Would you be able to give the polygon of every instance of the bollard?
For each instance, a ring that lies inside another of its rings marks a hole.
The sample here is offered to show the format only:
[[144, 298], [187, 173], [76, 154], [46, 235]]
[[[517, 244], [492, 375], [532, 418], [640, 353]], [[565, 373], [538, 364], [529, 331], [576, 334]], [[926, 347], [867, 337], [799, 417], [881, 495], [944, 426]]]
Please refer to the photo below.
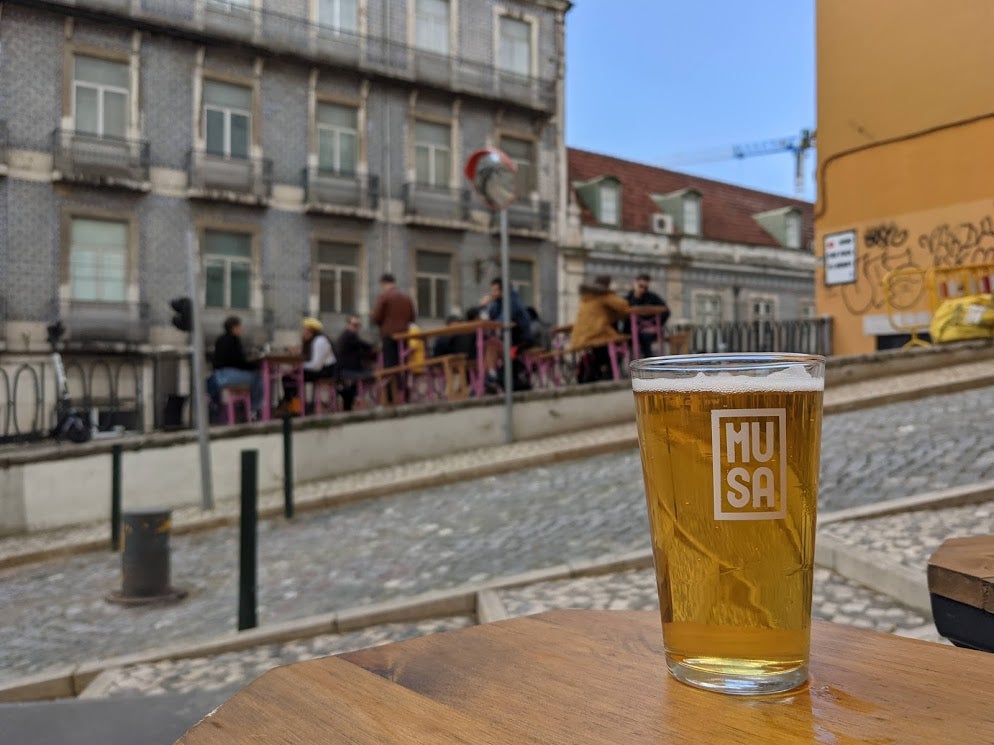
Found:
[[179, 600], [186, 596], [186, 592], [172, 587], [170, 580], [170, 564], [169, 533], [171, 526], [171, 511], [167, 509], [133, 510], [123, 514], [122, 525], [124, 539], [122, 554], [122, 588], [108, 596], [108, 600], [121, 604], [130, 605], [164, 603]]
[[292, 419], [288, 416], [284, 416], [283, 421], [283, 454], [284, 476], [284, 512], [285, 518], [290, 519], [294, 517], [293, 490], [293, 462], [292, 439]]
[[119, 443], [112, 446], [112, 474], [111, 497], [111, 550], [117, 552], [120, 548], [121, 509], [122, 501], [121, 481], [122, 457], [123, 448]]
[[241, 455], [241, 499], [240, 544], [239, 601], [238, 614], [238, 631], [257, 627], [256, 608], [256, 550], [257, 528], [257, 468], [258, 450], [242, 450]]

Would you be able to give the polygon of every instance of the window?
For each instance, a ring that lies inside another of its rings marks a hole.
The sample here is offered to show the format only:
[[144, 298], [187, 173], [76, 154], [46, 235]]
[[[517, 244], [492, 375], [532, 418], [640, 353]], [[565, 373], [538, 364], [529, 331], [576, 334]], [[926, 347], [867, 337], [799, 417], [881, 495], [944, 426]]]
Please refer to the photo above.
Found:
[[757, 321], [771, 321], [775, 319], [776, 311], [776, 299], [770, 297], [752, 296], [750, 304], [750, 320]]
[[793, 249], [800, 249], [802, 240], [802, 226], [801, 215], [796, 212], [788, 212], [785, 218], [785, 229], [786, 247]]
[[358, 13], [357, 8], [358, 0], [317, 0], [317, 16], [318, 24], [327, 29], [354, 34], [358, 32]]
[[701, 232], [701, 221], [700, 198], [695, 194], [689, 194], [684, 196], [683, 201], [683, 232], [688, 235], [699, 235]]
[[816, 305], [814, 301], [810, 299], [805, 299], [800, 302], [800, 317], [803, 319], [812, 319], [817, 318]]
[[502, 71], [525, 77], [530, 77], [532, 68], [531, 53], [531, 26], [529, 22], [504, 16], [500, 17], [500, 38], [499, 67]]
[[356, 108], [336, 104], [320, 103], [317, 109], [317, 129], [319, 169], [340, 174], [350, 175], [355, 173], [357, 152], [357, 127], [358, 113]]
[[74, 126], [77, 132], [106, 137], [124, 138], [127, 133], [129, 114], [130, 84], [130, 72], [128, 64], [77, 55], [74, 60], [73, 98]]
[[241, 159], [248, 158], [251, 129], [252, 92], [248, 87], [204, 79], [204, 124], [207, 153], [214, 155]]
[[452, 260], [451, 254], [419, 250], [416, 254], [416, 290], [418, 313], [429, 318], [444, 318], [451, 305], [451, 282]]
[[206, 307], [248, 309], [251, 305], [252, 239], [251, 234], [208, 230], [204, 234], [204, 257], [206, 294], [205, 303]]
[[451, 130], [449, 125], [420, 121], [415, 121], [415, 157], [416, 179], [418, 184], [437, 187], [448, 186], [450, 174], [451, 154], [450, 134]]
[[208, 0], [209, 5], [229, 11], [247, 11], [251, 6], [251, 0]]
[[512, 286], [517, 290], [521, 304], [526, 307], [535, 305], [534, 292], [534, 266], [532, 261], [528, 260], [518, 260], [512, 259], [510, 262], [510, 273], [509, 275]]
[[357, 292], [359, 284], [359, 247], [355, 245], [321, 241], [317, 247], [317, 260], [318, 300], [319, 311], [323, 313], [357, 313]]
[[619, 207], [620, 195], [618, 185], [613, 183], [607, 183], [601, 185], [599, 189], [600, 213], [598, 221], [605, 224], [616, 225], [619, 223], [619, 215], [620, 211]]
[[699, 293], [694, 296], [693, 318], [695, 323], [701, 325], [715, 325], [721, 323], [722, 319], [722, 299], [720, 295], [711, 293]]
[[440, 54], [448, 54], [449, 48], [449, 31], [450, 27], [449, 18], [450, 9], [448, 0], [415, 0], [415, 46], [419, 49]]
[[537, 188], [535, 176], [534, 157], [535, 146], [532, 141], [506, 136], [502, 136], [500, 140], [500, 147], [517, 166], [517, 196], [526, 197]]
[[77, 218], [72, 220], [69, 269], [71, 296], [73, 300], [103, 302], [124, 302], [126, 298], [128, 251], [128, 226], [126, 222]]

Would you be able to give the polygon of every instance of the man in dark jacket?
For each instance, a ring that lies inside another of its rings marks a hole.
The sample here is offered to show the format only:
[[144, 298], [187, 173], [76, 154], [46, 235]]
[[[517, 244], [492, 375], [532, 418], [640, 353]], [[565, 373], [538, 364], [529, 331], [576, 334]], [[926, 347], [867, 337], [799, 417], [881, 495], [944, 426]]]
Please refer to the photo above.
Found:
[[392, 367], [400, 364], [398, 342], [393, 339], [393, 334], [408, 331], [410, 324], [415, 321], [415, 311], [413, 302], [409, 296], [397, 287], [395, 277], [387, 272], [380, 277], [381, 292], [376, 300], [371, 319], [379, 328], [382, 346], [384, 367]]
[[[632, 288], [624, 298], [630, 306], [659, 306], [665, 309], [660, 315], [660, 323], [664, 325], [669, 317], [670, 313], [663, 298], [649, 289], [650, 277], [647, 273], [642, 273], [637, 276]], [[653, 331], [639, 330], [639, 344], [642, 356], [648, 357], [652, 355], [652, 346], [657, 337]], [[626, 318], [622, 326], [624, 334], [632, 334], [630, 319]]]
[[367, 376], [366, 364], [375, 354], [374, 346], [360, 337], [361, 321], [358, 316], [353, 315], [348, 318], [347, 325], [336, 341], [335, 346], [338, 368], [338, 375], [343, 382], [339, 390], [342, 398], [345, 411], [352, 411], [357, 393], [356, 380]]
[[253, 415], [257, 416], [261, 410], [263, 394], [261, 377], [256, 364], [249, 361], [245, 354], [241, 339], [242, 329], [241, 319], [236, 316], [229, 316], [224, 323], [224, 333], [218, 337], [214, 345], [212, 360], [214, 370], [211, 388], [218, 392], [227, 386], [245, 385], [250, 386]]

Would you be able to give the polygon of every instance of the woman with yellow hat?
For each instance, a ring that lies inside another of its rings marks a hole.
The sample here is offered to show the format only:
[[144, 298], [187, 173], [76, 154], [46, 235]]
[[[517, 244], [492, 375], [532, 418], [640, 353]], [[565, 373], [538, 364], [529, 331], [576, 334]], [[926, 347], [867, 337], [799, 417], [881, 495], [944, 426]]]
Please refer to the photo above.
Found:
[[[319, 319], [312, 317], [305, 317], [302, 322], [302, 355], [308, 360], [303, 364], [305, 382], [312, 382], [321, 378], [335, 377], [336, 372], [336, 359], [331, 342], [324, 332], [323, 325]], [[298, 394], [295, 375], [287, 375], [283, 377], [284, 403], [281, 407], [289, 413], [298, 414], [302, 412], [303, 408]]]

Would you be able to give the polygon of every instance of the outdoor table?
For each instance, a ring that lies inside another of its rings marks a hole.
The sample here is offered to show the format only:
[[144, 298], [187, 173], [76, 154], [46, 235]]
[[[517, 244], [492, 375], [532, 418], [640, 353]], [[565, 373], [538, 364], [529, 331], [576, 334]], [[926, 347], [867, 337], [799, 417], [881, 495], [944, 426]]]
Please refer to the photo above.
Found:
[[663, 326], [661, 317], [667, 310], [667, 306], [641, 305], [630, 306], [631, 347], [633, 360], [641, 358], [641, 342], [639, 336], [642, 324], [646, 324], [655, 334], [660, 355], [663, 353]]
[[822, 622], [813, 624], [811, 685], [792, 693], [769, 697], [737, 697], [695, 689], [673, 680], [665, 668], [659, 616], [656, 612], [556, 611], [299, 663], [271, 670], [236, 694], [178, 741], [184, 745], [215, 745], [234, 743], [480, 743], [610, 745], [793, 743], [989, 743], [994, 741], [994, 711], [988, 698], [994, 687], [994, 667], [984, 653]]
[[484, 346], [486, 332], [502, 329], [502, 323], [498, 321], [486, 320], [478, 320], [455, 323], [432, 329], [396, 333], [392, 336], [399, 343], [399, 356], [401, 364], [404, 364], [407, 354], [407, 342], [412, 339], [418, 339], [425, 340], [442, 336], [455, 336], [471, 334], [476, 334], [476, 373], [471, 382], [471, 386], [474, 396], [479, 397], [483, 395], [485, 390], [485, 378], [486, 372], [484, 358]]
[[261, 416], [262, 421], [270, 421], [272, 409], [272, 390], [276, 377], [282, 369], [287, 369], [297, 377], [298, 392], [302, 403], [301, 411], [307, 411], [303, 403], [306, 397], [306, 390], [304, 386], [304, 368], [305, 358], [295, 354], [288, 354], [270, 353], [259, 357], [263, 388], [263, 402]]

